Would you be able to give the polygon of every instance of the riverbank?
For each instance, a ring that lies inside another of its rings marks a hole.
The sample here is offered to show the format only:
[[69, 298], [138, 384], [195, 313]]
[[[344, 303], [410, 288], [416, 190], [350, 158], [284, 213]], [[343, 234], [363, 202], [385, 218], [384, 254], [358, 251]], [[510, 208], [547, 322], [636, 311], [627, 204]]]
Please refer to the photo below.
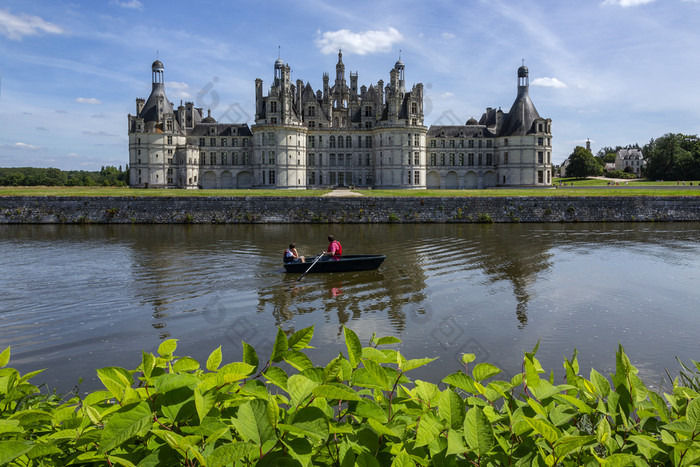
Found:
[[401, 197], [360, 197], [246, 196], [226, 197], [222, 196], [200, 197], [165, 196], [157, 197], [93, 196], [4, 196], [0, 198], [0, 224], [39, 224], [43, 223], [72, 224], [125, 224], [175, 224], [308, 223], [477, 223], [560, 222], [643, 222], [666, 221], [700, 221], [700, 196], [556, 196], [428, 197], [409, 196]]

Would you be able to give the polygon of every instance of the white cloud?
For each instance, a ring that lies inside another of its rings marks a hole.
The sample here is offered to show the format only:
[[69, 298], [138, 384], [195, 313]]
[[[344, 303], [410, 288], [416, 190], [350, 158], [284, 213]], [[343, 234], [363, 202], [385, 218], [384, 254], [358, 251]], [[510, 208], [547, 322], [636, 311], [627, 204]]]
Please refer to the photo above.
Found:
[[117, 5], [124, 8], [143, 10], [143, 4], [138, 0], [131, 0], [123, 1], [115, 0], [111, 0], [110, 3], [111, 4]]
[[532, 86], [548, 87], [560, 89], [563, 89], [568, 87], [566, 84], [556, 78], [545, 77], [543, 78], [537, 78], [532, 81]]
[[454, 93], [450, 92], [445, 92], [441, 94], [440, 93], [439, 98], [443, 99], [447, 99], [453, 97], [454, 95]]
[[56, 25], [48, 22], [37, 16], [23, 14], [17, 15], [13, 15], [7, 10], [0, 10], [0, 34], [12, 40], [20, 40], [27, 36], [37, 35], [41, 33], [58, 34], [64, 33], [63, 29]]
[[609, 5], [625, 7], [632, 7], [651, 3], [656, 0], [605, 0], [602, 5]]
[[[42, 147], [35, 145], [25, 143], [21, 142], [15, 142], [15, 143], [9, 146], [10, 147], [18, 149], [31, 150], [36, 150], [43, 149]], [[6, 145], [2, 145], [6, 147], [8, 146]]]
[[79, 103], [95, 105], [96, 104], [100, 104], [103, 102], [102, 101], [96, 98], [90, 98], [80, 97], [75, 99], [75, 102]]
[[441, 35], [442, 38], [445, 39], [452, 39], [456, 38], [456, 35], [454, 33], [444, 32]]
[[315, 39], [315, 44], [323, 54], [331, 54], [336, 52], [341, 49], [347, 52], [362, 55], [381, 52], [387, 52], [391, 50], [394, 45], [403, 39], [401, 33], [393, 27], [389, 27], [386, 31], [367, 31], [360, 33], [356, 33], [346, 29], [342, 29], [337, 31], [318, 32], [319, 36]]
[[189, 90], [189, 84], [182, 82], [172, 81], [168, 81], [167, 86], [169, 91], [172, 90], [172, 94], [174, 98], [186, 99], [190, 99], [193, 97]]
[[96, 136], [114, 136], [116, 135], [103, 131], [86, 130], [86, 131], [81, 132], [85, 135]]

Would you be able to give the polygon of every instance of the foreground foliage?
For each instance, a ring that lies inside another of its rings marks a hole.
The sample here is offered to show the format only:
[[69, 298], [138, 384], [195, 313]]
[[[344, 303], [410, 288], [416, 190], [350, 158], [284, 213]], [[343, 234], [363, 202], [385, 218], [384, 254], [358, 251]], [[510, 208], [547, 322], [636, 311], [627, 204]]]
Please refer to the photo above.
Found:
[[111, 366], [97, 371], [105, 390], [66, 400], [43, 395], [28, 381], [39, 372], [23, 375], [8, 367], [9, 347], [0, 356], [0, 465], [45, 466], [92, 464], [130, 466], [321, 465], [358, 466], [463, 465], [532, 465], [539, 466], [610, 465], [693, 465], [700, 461], [700, 398], [696, 390], [675, 381], [672, 390], [662, 396], [647, 390], [620, 346], [615, 371], [610, 381], [593, 369], [588, 379], [580, 375], [576, 355], [565, 360], [566, 384], [555, 384], [551, 373], [547, 378], [533, 351], [525, 354], [522, 373], [507, 381], [493, 379], [502, 371], [486, 362], [471, 365], [475, 355], [463, 355], [464, 369], [446, 376], [439, 385], [408, 378], [407, 373], [434, 359], [406, 359], [399, 351], [384, 348], [400, 341], [392, 337], [373, 338], [365, 348], [352, 330], [344, 329], [347, 355], [339, 355], [324, 367], [316, 367], [303, 352], [313, 336], [313, 326], [288, 336], [279, 329], [270, 358], [262, 366], [254, 348], [243, 342], [243, 361], [223, 365], [220, 347], [211, 353], [204, 366], [190, 357], [175, 357], [176, 340], [163, 341], [156, 355], [144, 352], [141, 365], [133, 371]]

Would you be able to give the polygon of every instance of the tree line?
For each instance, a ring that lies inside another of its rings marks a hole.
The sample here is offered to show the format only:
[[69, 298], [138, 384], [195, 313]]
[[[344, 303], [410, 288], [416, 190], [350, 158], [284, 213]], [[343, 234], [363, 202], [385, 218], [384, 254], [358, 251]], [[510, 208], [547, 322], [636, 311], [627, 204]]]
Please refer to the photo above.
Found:
[[102, 167], [100, 171], [91, 171], [75, 170], [65, 171], [55, 168], [35, 168], [31, 167], [9, 168], [0, 168], [0, 186], [110, 186], [123, 187], [128, 186], [128, 173], [129, 169], [127, 164], [126, 169], [122, 170], [122, 165], [117, 168], [112, 166]]
[[[614, 162], [616, 153], [621, 149], [627, 149], [634, 148], [642, 150], [646, 165], [641, 172], [647, 178], [653, 180], [700, 180], [700, 138], [696, 135], [686, 135], [679, 133], [669, 133], [657, 139], [653, 139], [641, 149], [637, 144], [621, 147], [604, 147], [594, 156], [591, 151], [578, 145], [569, 157], [569, 164], [566, 169], [567, 176], [581, 178], [604, 175], [605, 163]], [[620, 171], [608, 174], [620, 178], [626, 175]]]

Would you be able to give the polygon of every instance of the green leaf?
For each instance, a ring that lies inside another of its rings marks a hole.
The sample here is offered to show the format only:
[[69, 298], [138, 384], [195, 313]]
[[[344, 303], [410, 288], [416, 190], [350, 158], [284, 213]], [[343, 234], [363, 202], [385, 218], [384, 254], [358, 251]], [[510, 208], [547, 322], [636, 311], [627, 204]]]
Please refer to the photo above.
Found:
[[392, 383], [381, 365], [371, 360], [365, 360], [363, 363], [365, 368], [369, 373], [380, 388], [389, 391], [392, 389]]
[[536, 419], [528, 417], [524, 417], [524, 420], [539, 434], [550, 444], [552, 445], [562, 436], [560, 431], [549, 422], [541, 419]]
[[390, 345], [403, 342], [401, 340], [395, 337], [391, 336], [385, 336], [387, 337], [382, 337], [375, 340], [374, 341], [375, 345], [378, 346], [386, 345]]
[[445, 389], [440, 395], [438, 403], [438, 412], [440, 416], [446, 423], [446, 424], [454, 429], [457, 429], [463, 425], [464, 419], [466, 412], [464, 400], [451, 389]]
[[656, 410], [661, 421], [665, 423], [669, 421], [671, 415], [668, 407], [662, 397], [653, 391], [649, 391], [649, 398]]
[[17, 458], [24, 455], [32, 449], [33, 445], [25, 442], [13, 440], [9, 440], [5, 441], [0, 441], [0, 465], [5, 465]]
[[331, 385], [324, 384], [313, 389], [313, 395], [317, 397], [321, 397], [332, 400], [355, 401], [363, 400], [357, 395], [357, 393], [348, 387]]
[[416, 465], [411, 459], [410, 455], [403, 448], [399, 453], [399, 454], [395, 456], [392, 462], [391, 467], [413, 467]]
[[502, 370], [491, 364], [487, 363], [478, 363], [472, 371], [472, 375], [475, 381], [480, 381], [485, 380], [498, 374], [502, 372]]
[[216, 371], [219, 367], [222, 361], [222, 355], [221, 346], [217, 347], [209, 356], [206, 363], [206, 369], [210, 371]]
[[437, 359], [435, 358], [422, 358], [420, 359], [414, 359], [408, 360], [404, 363], [402, 368], [399, 368], [404, 372], [406, 372], [425, 365]]
[[465, 365], [467, 365], [472, 362], [476, 359], [476, 355], [472, 353], [467, 353], [462, 355], [461, 360]]
[[301, 350], [307, 348], [309, 343], [313, 337], [314, 331], [314, 325], [303, 329], [296, 332], [289, 337], [288, 344], [288, 348], [296, 350]]
[[303, 371], [314, 367], [313, 362], [303, 353], [297, 350], [292, 349], [287, 352], [284, 357], [284, 361], [299, 371]]
[[464, 427], [465, 436], [468, 446], [477, 453], [480, 458], [491, 450], [495, 441], [493, 429], [488, 419], [480, 407], [475, 406], [468, 411], [465, 418]]
[[195, 371], [199, 369], [200, 365], [196, 360], [190, 357], [182, 357], [177, 360], [173, 365], [173, 371], [177, 373]]
[[431, 411], [427, 411], [420, 418], [417, 429], [415, 446], [417, 447], [424, 446], [438, 439], [443, 427], [442, 423], [435, 417]]
[[146, 378], [150, 378], [154, 369], [156, 365], [156, 357], [150, 353], [142, 352], [142, 360], [141, 369], [143, 373]]
[[211, 410], [216, 402], [217, 397], [215, 393], [208, 391], [203, 394], [197, 386], [194, 391], [194, 395], [196, 410], [201, 424], [202, 421]]
[[130, 372], [125, 369], [118, 367], [106, 367], [97, 370], [98, 377], [104, 385], [112, 394], [117, 400], [121, 400], [124, 396], [126, 388], [131, 387], [134, 381]]
[[362, 356], [362, 347], [358, 337], [357, 336], [354, 331], [344, 326], [343, 328], [344, 330], [345, 341], [348, 351], [348, 359], [353, 369], [357, 368], [361, 360]]
[[158, 354], [162, 357], [168, 358], [172, 357], [172, 356], [176, 349], [177, 345], [177, 339], [169, 339], [164, 341], [159, 345], [158, 350]]
[[449, 375], [442, 380], [443, 383], [448, 384], [464, 391], [471, 394], [478, 394], [479, 392], [472, 377], [460, 372], [458, 372]]
[[636, 455], [628, 454], [616, 453], [604, 459], [601, 459], [601, 465], [615, 467], [625, 467], [633, 464], [638, 460], [643, 460]]
[[240, 442], [233, 442], [224, 444], [216, 448], [210, 455], [206, 457], [206, 465], [209, 467], [222, 467], [228, 465], [232, 465], [237, 461], [242, 460], [255, 448], [251, 444]]
[[152, 424], [153, 416], [148, 403], [142, 401], [138, 403], [126, 405], [115, 412], [111, 414], [101, 435], [99, 446], [99, 453], [105, 453], [120, 445], [129, 439], [135, 436], [144, 435], [148, 430]]
[[330, 362], [324, 369], [324, 383], [333, 382], [333, 381], [342, 380], [342, 375], [341, 377], [342, 369], [342, 360], [344, 360], [343, 356], [338, 356]]
[[292, 422], [294, 427], [303, 431], [306, 435], [316, 439], [317, 440], [325, 440], [329, 435], [329, 424], [325, 413], [317, 407], [309, 406], [301, 409], [295, 413]]
[[566, 436], [559, 439], [555, 444], [554, 448], [557, 458], [561, 459], [562, 458], [571, 452], [596, 441], [596, 437], [592, 434], [587, 436]]
[[694, 434], [698, 432], [700, 428], [700, 398], [695, 398], [688, 403], [686, 411], [686, 416], [687, 420], [691, 427]]
[[312, 395], [314, 388], [319, 385], [303, 375], [296, 374], [288, 378], [287, 385], [287, 390], [290, 396], [291, 400], [293, 406], [298, 406], [305, 401], [308, 397]]
[[10, 351], [11, 347], [9, 346], [1, 353], [0, 354], [0, 368], [4, 367], [9, 363], [10, 357]]
[[611, 389], [609, 381], [601, 374], [594, 369], [591, 369], [590, 376], [590, 381], [599, 389], [602, 396], [607, 397]]
[[446, 455], [455, 455], [464, 453], [466, 450], [464, 443], [464, 439], [460, 432], [453, 429], [449, 429], [447, 435], [448, 441]]
[[254, 348], [250, 345], [245, 342], [242, 342], [243, 350], [243, 361], [248, 364], [254, 367], [253, 371], [257, 371], [259, 364], [259, 358]]
[[263, 374], [269, 381], [287, 392], [288, 378], [287, 374], [281, 368], [273, 366], [266, 369]]
[[383, 436], [390, 436], [394, 438], [401, 438], [400, 434], [394, 431], [385, 424], [375, 419], [368, 419], [368, 423], [375, 431], [378, 435]]
[[259, 446], [269, 440], [275, 438], [275, 432], [266, 415], [267, 405], [265, 401], [258, 399], [254, 399], [240, 406], [236, 418], [232, 419], [232, 423], [237, 430], [246, 440], [254, 443]]
[[288, 349], [288, 341], [286, 336], [282, 329], [278, 327], [278, 330], [274, 345], [272, 354], [270, 360], [273, 362], [280, 362], [284, 357]]

